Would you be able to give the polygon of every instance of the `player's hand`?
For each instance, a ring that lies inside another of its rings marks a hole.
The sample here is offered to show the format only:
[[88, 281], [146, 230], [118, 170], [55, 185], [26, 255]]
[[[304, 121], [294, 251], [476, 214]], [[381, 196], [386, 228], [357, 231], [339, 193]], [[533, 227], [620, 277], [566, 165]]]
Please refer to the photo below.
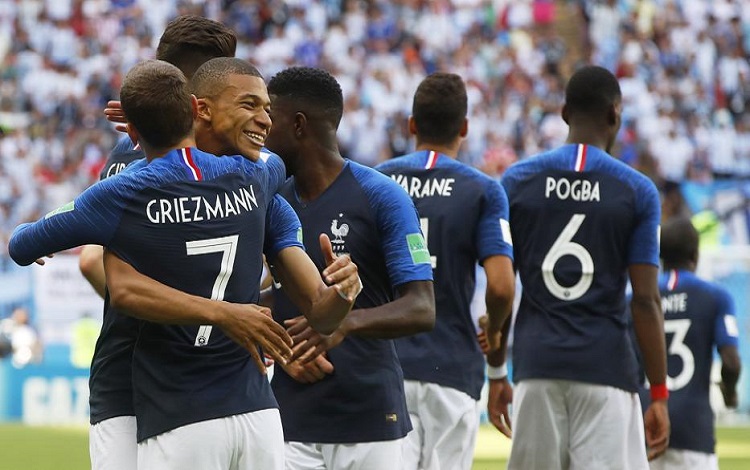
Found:
[[500, 347], [502, 335], [502, 324], [494, 324], [490, 320], [489, 316], [485, 314], [478, 319], [478, 323], [480, 327], [480, 332], [477, 336], [482, 352], [486, 355], [491, 351], [499, 349]]
[[338, 329], [329, 335], [323, 335], [311, 328], [304, 316], [299, 316], [284, 322], [288, 333], [292, 338], [294, 345], [294, 350], [290, 362], [294, 361], [303, 363], [303, 364], [314, 361], [317, 357], [341, 343], [346, 335]]
[[645, 434], [649, 460], [653, 460], [663, 454], [667, 449], [669, 443], [670, 429], [670, 424], [666, 400], [657, 400], [651, 402], [644, 416]]
[[356, 298], [362, 289], [362, 283], [358, 273], [358, 268], [348, 255], [338, 256], [333, 253], [332, 245], [329, 238], [326, 234], [320, 234], [319, 239], [321, 249], [327, 266], [322, 273], [323, 278], [328, 285], [333, 286], [341, 296], [353, 303]]
[[738, 400], [736, 390], [735, 388], [730, 389], [725, 386], [724, 382], [719, 382], [719, 388], [720, 388], [725, 405], [728, 408], [733, 409], [738, 407]]
[[282, 366], [285, 372], [296, 381], [303, 383], [314, 383], [321, 380], [327, 376], [333, 373], [334, 369], [333, 365], [327, 358], [324, 353], [315, 357], [311, 362], [303, 363], [296, 361], [288, 363]]
[[[43, 257], [35, 260], [35, 263], [41, 266], [43, 266], [47, 263], [46, 262]], [[54, 256], [54, 254], [50, 254], [45, 257], [47, 258], [53, 258]]]
[[488, 403], [487, 407], [489, 420], [502, 434], [509, 438], [512, 438], [512, 424], [509, 411], [509, 404], [512, 403], [513, 395], [512, 387], [506, 376], [504, 379], [495, 379], [489, 380], [489, 388]]
[[263, 354], [268, 355], [282, 365], [288, 361], [292, 354], [292, 348], [293, 342], [291, 337], [284, 328], [272, 319], [270, 309], [252, 304], [235, 304], [223, 302], [224, 313], [218, 325], [228, 337], [247, 349], [260, 372], [264, 374], [268, 371], [258, 348], [262, 348]]
[[104, 109], [104, 113], [108, 121], [115, 123], [115, 130], [121, 132], [127, 132], [127, 125], [126, 127], [127, 120], [124, 113], [122, 109], [121, 102], [116, 100], [112, 100], [107, 102], [106, 108]]

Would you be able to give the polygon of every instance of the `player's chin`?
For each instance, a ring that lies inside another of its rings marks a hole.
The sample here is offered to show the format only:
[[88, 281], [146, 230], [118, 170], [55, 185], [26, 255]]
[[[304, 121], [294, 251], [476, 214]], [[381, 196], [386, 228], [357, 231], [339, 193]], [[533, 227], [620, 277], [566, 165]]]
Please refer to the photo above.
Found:
[[244, 157], [254, 162], [259, 160], [260, 158], [261, 147], [254, 145], [245, 145], [240, 147], [241, 153]]

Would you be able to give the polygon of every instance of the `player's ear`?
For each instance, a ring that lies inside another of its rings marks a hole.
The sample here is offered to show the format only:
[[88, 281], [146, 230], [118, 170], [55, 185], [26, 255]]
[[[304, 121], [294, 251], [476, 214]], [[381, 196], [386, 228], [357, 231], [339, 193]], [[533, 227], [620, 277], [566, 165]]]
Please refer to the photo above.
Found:
[[137, 130], [130, 122], [126, 123], [126, 132], [132, 142], [133, 142], [134, 146], [139, 144], [139, 134]]
[[408, 121], [408, 130], [410, 135], [417, 135], [417, 129], [415, 120], [413, 116], [409, 116]]
[[198, 102], [197, 97], [193, 94], [191, 94], [191, 104], [193, 120], [198, 116]]
[[196, 98], [195, 109], [195, 113], [196, 118], [210, 123], [211, 119], [211, 109], [209, 104], [205, 98]]
[[294, 119], [294, 132], [296, 137], [301, 137], [307, 125], [307, 118], [305, 114], [301, 112], [296, 112]]
[[567, 106], [567, 104], [564, 104], [562, 108], [562, 110], [561, 115], [563, 120], [566, 124], [570, 125], [569, 120], [569, 114]]
[[459, 134], [460, 138], [465, 138], [468, 133], [468, 118], [465, 118], [460, 129]]

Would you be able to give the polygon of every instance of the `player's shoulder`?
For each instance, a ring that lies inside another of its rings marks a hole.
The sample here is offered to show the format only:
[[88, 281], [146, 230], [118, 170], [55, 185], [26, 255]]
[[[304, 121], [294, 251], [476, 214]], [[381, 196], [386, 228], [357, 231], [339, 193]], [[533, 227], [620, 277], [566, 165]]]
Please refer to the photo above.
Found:
[[345, 165], [346, 168], [350, 171], [357, 182], [365, 188], [378, 187], [400, 187], [393, 179], [376, 169], [359, 163], [352, 160], [347, 159]]

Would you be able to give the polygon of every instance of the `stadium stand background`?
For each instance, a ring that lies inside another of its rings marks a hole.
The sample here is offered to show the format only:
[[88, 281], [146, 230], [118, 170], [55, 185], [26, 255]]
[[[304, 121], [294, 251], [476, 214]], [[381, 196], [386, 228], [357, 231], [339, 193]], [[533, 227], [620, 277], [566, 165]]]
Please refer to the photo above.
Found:
[[[403, 0], [390, 2], [345, 0], [6, 0], [0, 2], [0, 286], [0, 318], [7, 317], [16, 306], [28, 307], [47, 347], [44, 362], [64, 361], [54, 348], [69, 341], [68, 325], [98, 306], [77, 274], [75, 262], [63, 259], [49, 270], [14, 267], [6, 255], [8, 233], [19, 223], [33, 219], [66, 202], [95, 181], [117, 134], [101, 113], [108, 99], [116, 99], [123, 74], [138, 61], [153, 57], [154, 48], [166, 23], [177, 14], [203, 15], [229, 24], [239, 35], [238, 56], [254, 62], [267, 77], [292, 64], [324, 67], [342, 83], [346, 107], [339, 133], [343, 155], [369, 165], [413, 149], [405, 127], [413, 92], [424, 75], [437, 70], [459, 73], [469, 84], [470, 130], [460, 158], [498, 177], [510, 163], [563, 142], [568, 129], [559, 115], [566, 79], [578, 63], [591, 62], [606, 66], [620, 78], [624, 96], [623, 124], [614, 155], [650, 176], [662, 189], [668, 213], [690, 213], [702, 232], [703, 271], [733, 290], [743, 330], [742, 357], [750, 364], [750, 302], [747, 294], [750, 278], [750, 0], [572, 0]], [[750, 411], [750, 384], [745, 373], [740, 391], [743, 411]]]

